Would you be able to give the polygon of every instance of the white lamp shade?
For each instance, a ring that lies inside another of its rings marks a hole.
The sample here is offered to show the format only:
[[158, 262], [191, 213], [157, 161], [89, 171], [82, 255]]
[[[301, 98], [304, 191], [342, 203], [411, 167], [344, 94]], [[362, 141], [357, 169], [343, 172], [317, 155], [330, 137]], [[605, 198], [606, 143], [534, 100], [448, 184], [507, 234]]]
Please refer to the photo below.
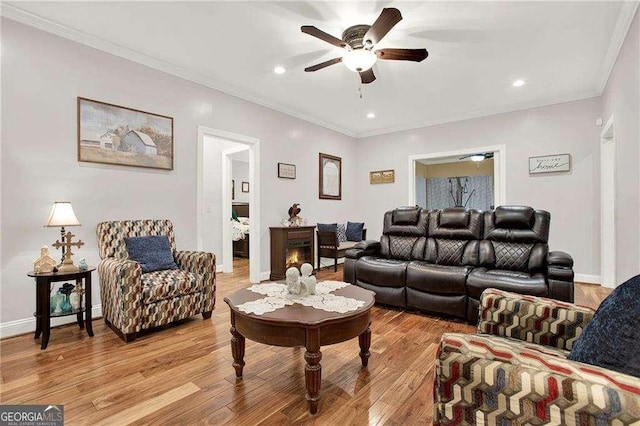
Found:
[[53, 206], [46, 225], [48, 227], [71, 226], [77, 226], [81, 225], [76, 216], [73, 210], [72, 206], [70, 202], [54, 202]]
[[354, 49], [346, 52], [342, 58], [342, 61], [348, 69], [354, 72], [360, 72], [365, 71], [369, 69], [376, 63], [377, 57], [374, 53], [368, 50], [364, 49]]

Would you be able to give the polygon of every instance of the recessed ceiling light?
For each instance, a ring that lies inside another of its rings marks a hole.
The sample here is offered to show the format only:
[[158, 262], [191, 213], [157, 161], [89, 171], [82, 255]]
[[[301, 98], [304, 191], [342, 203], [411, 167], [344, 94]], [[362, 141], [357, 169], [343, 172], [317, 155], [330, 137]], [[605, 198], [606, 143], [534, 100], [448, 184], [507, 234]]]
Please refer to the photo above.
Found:
[[286, 70], [284, 67], [280, 66], [276, 66], [275, 68], [274, 66], [273, 72], [277, 74], [283, 74], [287, 71]]
[[513, 82], [513, 84], [514, 87], [520, 87], [524, 85], [525, 83], [525, 81], [520, 79]]
[[376, 117], [375, 113], [373, 112], [369, 112], [366, 116], [367, 118], [372, 119]]

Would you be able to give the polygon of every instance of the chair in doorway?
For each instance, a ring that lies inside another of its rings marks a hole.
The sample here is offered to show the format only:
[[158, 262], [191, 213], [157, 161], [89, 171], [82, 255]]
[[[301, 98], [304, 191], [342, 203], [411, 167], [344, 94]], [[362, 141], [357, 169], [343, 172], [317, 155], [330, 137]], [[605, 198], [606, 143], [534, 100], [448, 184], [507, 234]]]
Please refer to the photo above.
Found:
[[[318, 270], [321, 266], [321, 257], [330, 258], [334, 258], [334, 272], [337, 272], [337, 267], [338, 259], [344, 257], [346, 250], [353, 248], [357, 243], [366, 239], [366, 230], [363, 223], [347, 223], [345, 227], [345, 236], [340, 239], [337, 223], [331, 224], [322, 224], [317, 224], [318, 230], [316, 231], [317, 249], [317, 254]], [[347, 229], [350, 224], [354, 226]], [[346, 241], [339, 241], [346, 238]]]
[[[108, 326], [126, 342], [134, 341], [139, 331], [172, 323], [201, 313], [205, 319], [210, 318], [214, 309], [216, 292], [215, 278], [216, 266], [214, 254], [194, 251], [176, 251], [175, 238], [172, 222], [168, 220], [126, 220], [99, 223], [97, 227], [97, 238], [101, 260], [98, 266], [103, 315]], [[166, 250], [172, 252], [177, 269], [167, 269], [144, 273], [141, 264], [130, 259], [126, 238], [143, 236], [167, 236], [169, 245]]]

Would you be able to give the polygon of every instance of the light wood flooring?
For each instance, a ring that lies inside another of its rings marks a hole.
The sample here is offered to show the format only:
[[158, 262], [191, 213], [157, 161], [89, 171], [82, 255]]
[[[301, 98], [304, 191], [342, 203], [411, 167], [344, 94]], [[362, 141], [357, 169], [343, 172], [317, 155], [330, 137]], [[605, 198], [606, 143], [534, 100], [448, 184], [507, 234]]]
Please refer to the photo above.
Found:
[[[372, 346], [368, 369], [360, 366], [358, 339], [323, 348], [321, 399], [317, 416], [308, 415], [305, 397], [303, 349], [274, 347], [247, 341], [243, 380], [235, 379], [229, 342], [229, 310], [223, 299], [227, 294], [248, 285], [248, 260], [238, 259], [234, 262], [234, 274], [217, 274], [217, 302], [212, 318], [204, 321], [200, 315], [179, 324], [141, 335], [134, 343], [124, 344], [99, 318], [93, 321], [94, 337], [90, 338], [74, 324], [52, 329], [49, 347], [43, 352], [32, 334], [0, 340], [0, 404], [65, 404], [65, 424], [108, 425], [137, 424], [203, 424], [276, 425], [299, 424], [335, 425], [411, 425], [431, 423], [432, 407], [433, 367], [438, 342], [443, 332], [473, 333], [475, 328], [465, 323], [375, 306], [372, 311]], [[599, 286], [577, 285], [576, 303], [596, 307], [608, 292]], [[318, 272], [318, 280], [342, 279], [341, 265], [335, 274], [332, 267]]]

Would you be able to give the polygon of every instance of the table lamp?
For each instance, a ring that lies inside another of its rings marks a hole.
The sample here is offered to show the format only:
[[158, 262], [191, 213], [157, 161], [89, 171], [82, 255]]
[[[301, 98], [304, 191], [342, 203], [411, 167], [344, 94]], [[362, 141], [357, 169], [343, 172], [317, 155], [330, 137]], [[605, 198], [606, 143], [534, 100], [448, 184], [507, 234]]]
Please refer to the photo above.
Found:
[[80, 240], [74, 243], [72, 239], [75, 235], [70, 232], [65, 233], [65, 226], [81, 226], [74, 212], [70, 202], [55, 201], [47, 222], [46, 227], [61, 227], [61, 240], [54, 243], [53, 246], [62, 249], [62, 258], [61, 263], [58, 269], [59, 272], [73, 272], [78, 270], [71, 258], [71, 246], [81, 247], [84, 243]]

